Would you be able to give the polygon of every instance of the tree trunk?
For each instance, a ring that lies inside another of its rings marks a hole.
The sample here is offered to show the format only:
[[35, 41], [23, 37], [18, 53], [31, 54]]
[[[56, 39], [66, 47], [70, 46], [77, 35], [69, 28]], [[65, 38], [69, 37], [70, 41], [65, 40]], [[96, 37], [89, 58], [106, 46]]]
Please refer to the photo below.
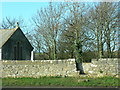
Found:
[[96, 32], [97, 44], [97, 55], [99, 58], [99, 49], [100, 51], [99, 46], [99, 40], [98, 31]]
[[107, 44], [106, 42], [107, 46], [107, 50], [108, 58], [111, 58], [112, 56], [110, 43], [110, 31], [109, 29], [107, 36], [107, 42], [106, 40]]
[[111, 50], [110, 43], [111, 42], [107, 41], [107, 50], [108, 58], [111, 58], [112, 57]]
[[102, 29], [100, 32], [100, 37], [99, 50], [99, 57], [102, 58], [103, 56], [103, 49], [102, 36]]
[[73, 52], [75, 51], [71, 51], [71, 54], [70, 58], [74, 58], [74, 53]]
[[76, 65], [77, 71], [80, 71], [79, 74], [85, 74], [83, 69], [82, 62], [82, 44], [80, 40], [79, 39], [79, 34], [78, 30], [76, 30], [76, 34], [75, 47], [75, 55]]
[[83, 69], [82, 62], [82, 46], [80, 42], [77, 42], [75, 46], [75, 55], [76, 65], [77, 71], [80, 71], [80, 74], [85, 74]]
[[57, 53], [56, 48], [56, 40], [54, 38], [54, 42], [53, 46], [54, 44], [53, 49], [54, 47], [53, 51], [54, 49], [53, 54], [53, 59], [56, 60]]
[[49, 60], [51, 60], [51, 48], [49, 46], [49, 54], [48, 57], [49, 55]]

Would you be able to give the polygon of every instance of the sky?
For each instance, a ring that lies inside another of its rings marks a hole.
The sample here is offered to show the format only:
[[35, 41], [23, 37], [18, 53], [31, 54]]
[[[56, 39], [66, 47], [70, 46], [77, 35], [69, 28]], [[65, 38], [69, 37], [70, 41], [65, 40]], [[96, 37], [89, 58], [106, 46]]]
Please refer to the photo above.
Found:
[[[15, 18], [20, 16], [21, 17], [26, 19], [27, 20], [31, 18], [37, 11], [39, 9], [42, 7], [46, 7], [48, 5], [48, 1], [51, 1], [49, 0], [16, 0], [16, 3], [15, 1], [14, 3], [15, 0], [2, 0], [2, 10], [1, 14], [2, 12], [2, 17], [5, 18], [6, 16]], [[74, 0], [77, 1], [101, 1], [99, 0]], [[55, 0], [57, 1], [62, 1], [64, 0]], [[108, 0], [110, 1], [115, 1], [117, 0]], [[1, 3], [0, 6], [1, 8]], [[52, 0], [54, 1], [56, 1], [54, 0]], [[109, 1], [107, 0], [105, 0], [107, 1]]]
[[[43, 7], [47, 7], [48, 4], [50, 0], [1, 0], [0, 3], [0, 14], [1, 12], [0, 17], [3, 17], [2, 18], [2, 19], [6, 17], [15, 18], [20, 18], [18, 17], [22, 18], [27, 25], [30, 26], [31, 22], [31, 18], [38, 12], [36, 11]], [[97, 1], [101, 1], [99, 0], [73, 0], [76, 1], [90, 1], [88, 2]], [[108, 1], [117, 1], [115, 0], [105, 0]], [[56, 0], [57, 1], [64, 1], [62, 0]], [[54, 0], [52, 0], [52, 1], [56, 1]], [[70, 0], [65, 0], [68, 1]], [[0, 19], [1, 22], [1, 18]]]
[[[6, 17], [14, 18], [18, 18], [21, 17], [24, 21], [27, 26], [29, 27], [33, 26], [30, 24], [32, 24], [31, 22], [31, 18], [38, 12], [36, 11], [43, 7], [47, 7], [49, 2], [47, 1], [49, 0], [43, 0], [40, 2], [40, 0], [39, 1], [38, 3], [37, 1], [39, 0], [31, 0], [31, 2], [28, 2], [28, 0], [16, 0], [17, 1], [19, 2], [15, 2], [15, 0], [10, 0], [9, 1], [7, 0], [2, 0], [2, 2], [0, 2], [0, 18], [1, 16], [2, 18], [2, 19]], [[24, 34], [25, 33], [26, 29], [25, 31], [23, 29]], [[88, 0], [91, 1], [96, 1], [94, 0]], [[32, 30], [31, 27], [30, 29]], [[1, 22], [1, 18], [0, 19]]]
[[47, 7], [48, 3], [49, 2], [2, 2], [2, 19], [6, 17], [15, 18], [19, 18], [19, 17], [24, 19], [24, 22], [27, 22], [25, 23], [30, 24], [30, 21], [32, 17], [36, 14], [37, 10], [38, 10], [43, 7]]
[[4, 19], [7, 15], [9, 18], [9, 16], [14, 18], [15, 17], [19, 17], [20, 16], [24, 18], [28, 18], [26, 19], [31, 18], [31, 16], [33, 16], [37, 11], [38, 10], [42, 7], [46, 7], [48, 4], [48, 2], [3, 2], [2, 5], [2, 16]]

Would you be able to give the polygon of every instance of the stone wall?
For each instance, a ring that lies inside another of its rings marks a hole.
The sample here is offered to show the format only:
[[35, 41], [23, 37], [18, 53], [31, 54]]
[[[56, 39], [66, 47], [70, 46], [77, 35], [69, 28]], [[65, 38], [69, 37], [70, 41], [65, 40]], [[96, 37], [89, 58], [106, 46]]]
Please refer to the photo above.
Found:
[[5, 77], [33, 77], [48, 76], [73, 76], [78, 75], [78, 72], [76, 72], [76, 66], [74, 61], [70, 60], [38, 60], [34, 61], [33, 62], [31, 61], [2, 61], [3, 69], [3, 71], [2, 76]]
[[119, 64], [120, 58], [118, 59], [119, 58], [114, 58], [110, 59], [112, 58], [108, 58], [106, 59], [97, 59], [99, 60], [93, 59], [92, 62], [92, 69], [94, 72], [95, 73], [100, 73], [106, 75], [110, 75], [115, 76], [119, 74], [120, 74], [120, 68], [118, 64]]
[[103, 59], [97, 59], [99, 60], [95, 59], [92, 59], [92, 61], [90, 65], [90, 69], [89, 69], [88, 73], [95, 74], [101, 75], [99, 74], [110, 76], [118, 76], [120, 73], [120, 68], [118, 64], [119, 64], [120, 58], [119, 59], [117, 58], [105, 58]]
[[[76, 70], [75, 60], [73, 59], [70, 59], [66, 60], [43, 60], [27, 61], [0, 61], [1, 64], [2, 62], [2, 77], [32, 77], [49, 76], [79, 76], [79, 74]], [[120, 59], [115, 58], [111, 59], [107, 58], [109, 59], [98, 59], [100, 60], [93, 59], [91, 63], [83, 63], [83, 67], [86, 74], [89, 75], [103, 75], [118, 76], [118, 72], [120, 69], [120, 67], [118, 71], [118, 62]]]

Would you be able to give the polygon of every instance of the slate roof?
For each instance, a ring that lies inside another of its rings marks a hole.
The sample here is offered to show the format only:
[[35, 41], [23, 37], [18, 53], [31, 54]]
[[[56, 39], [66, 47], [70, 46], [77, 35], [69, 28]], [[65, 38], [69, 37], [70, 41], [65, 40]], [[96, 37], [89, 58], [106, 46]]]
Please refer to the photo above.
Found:
[[13, 34], [18, 28], [17, 26], [16, 28], [10, 29], [6, 29], [0, 30], [0, 49], [6, 42]]

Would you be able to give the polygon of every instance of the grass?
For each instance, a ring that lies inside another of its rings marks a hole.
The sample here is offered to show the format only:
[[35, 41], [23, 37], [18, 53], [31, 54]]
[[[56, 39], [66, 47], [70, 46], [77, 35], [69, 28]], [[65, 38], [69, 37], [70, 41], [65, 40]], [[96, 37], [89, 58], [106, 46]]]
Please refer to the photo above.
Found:
[[23, 78], [3, 78], [2, 81], [2, 85], [5, 86], [58, 86], [65, 87], [63, 86], [67, 87], [65, 86], [72, 87], [116, 87], [120, 86], [120, 84], [117, 82], [120, 81], [120, 78], [112, 77], [107, 77], [97, 78], [81, 77], [47, 77], [33, 78], [29, 78], [25, 77]]

